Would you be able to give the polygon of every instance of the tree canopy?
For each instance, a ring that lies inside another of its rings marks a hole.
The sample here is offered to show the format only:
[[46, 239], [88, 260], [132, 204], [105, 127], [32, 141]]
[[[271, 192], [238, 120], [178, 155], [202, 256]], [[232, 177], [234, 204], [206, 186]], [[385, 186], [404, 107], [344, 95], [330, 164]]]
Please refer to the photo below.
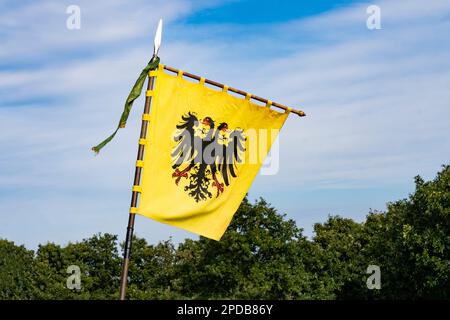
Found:
[[[314, 237], [308, 240], [297, 225], [262, 199], [252, 204], [245, 198], [220, 242], [201, 237], [197, 240], [187, 239], [176, 246], [170, 239], [154, 245], [142, 238], [134, 237], [129, 276], [128, 298], [133, 299], [334, 299], [450, 299], [450, 166], [445, 166], [432, 181], [425, 182], [420, 176], [415, 178], [415, 191], [407, 198], [388, 204], [386, 212], [370, 212], [362, 223], [338, 216], [329, 216], [328, 221], [314, 225]], [[34, 252], [7, 240], [0, 240], [0, 299], [117, 299], [121, 267], [121, 247], [115, 234], [97, 234], [89, 238], [63, 246], [52, 243], [43, 244]], [[381, 273], [381, 289], [368, 289], [366, 282], [369, 275], [366, 271], [369, 265], [379, 265]], [[66, 284], [68, 276], [67, 269], [70, 265], [79, 266], [81, 273], [81, 289], [68, 289]]]

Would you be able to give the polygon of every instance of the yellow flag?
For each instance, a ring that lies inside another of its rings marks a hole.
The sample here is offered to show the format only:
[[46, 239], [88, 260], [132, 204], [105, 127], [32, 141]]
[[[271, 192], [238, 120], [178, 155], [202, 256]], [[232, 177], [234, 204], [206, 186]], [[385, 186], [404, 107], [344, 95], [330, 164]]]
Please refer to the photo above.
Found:
[[140, 185], [133, 189], [140, 192], [139, 206], [131, 211], [164, 223], [178, 227], [212, 239], [219, 240], [225, 231], [261, 166], [289, 112], [279, 112], [271, 110], [269, 106], [263, 106], [250, 102], [249, 96], [241, 98], [230, 95], [225, 89], [221, 91], [206, 87], [202, 81], [195, 83], [181, 77], [181, 73], [174, 75], [165, 73], [161, 64], [157, 71], [152, 72], [156, 76], [154, 90], [148, 94], [153, 95], [147, 139], [139, 143], [145, 143], [144, 161], [138, 164], [142, 169]]

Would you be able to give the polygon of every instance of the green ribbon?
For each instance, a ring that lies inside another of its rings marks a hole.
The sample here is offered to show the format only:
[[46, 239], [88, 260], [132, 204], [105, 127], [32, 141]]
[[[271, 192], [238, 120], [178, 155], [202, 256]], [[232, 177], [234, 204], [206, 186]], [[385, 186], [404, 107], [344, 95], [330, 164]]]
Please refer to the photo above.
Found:
[[156, 56], [151, 59], [147, 65], [142, 71], [139, 77], [136, 81], [133, 87], [130, 92], [126, 101], [124, 107], [119, 123], [115, 131], [106, 139], [96, 146], [92, 147], [92, 150], [97, 153], [108, 143], [113, 139], [119, 129], [125, 127], [128, 118], [134, 101], [140, 96], [146, 78], [150, 70], [154, 70], [157, 69], [160, 61], [159, 57]]

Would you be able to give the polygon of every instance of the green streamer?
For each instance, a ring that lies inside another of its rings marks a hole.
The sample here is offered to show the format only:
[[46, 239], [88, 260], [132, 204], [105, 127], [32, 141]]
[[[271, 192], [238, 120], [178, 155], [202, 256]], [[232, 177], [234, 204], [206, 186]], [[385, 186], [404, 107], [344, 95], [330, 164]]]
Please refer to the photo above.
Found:
[[160, 61], [159, 57], [153, 57], [142, 71], [139, 77], [136, 81], [128, 96], [126, 101], [124, 107], [119, 123], [115, 131], [106, 139], [96, 146], [92, 147], [92, 150], [97, 153], [107, 144], [113, 139], [119, 129], [125, 127], [128, 118], [134, 101], [140, 96], [141, 92], [149, 71], [157, 69]]

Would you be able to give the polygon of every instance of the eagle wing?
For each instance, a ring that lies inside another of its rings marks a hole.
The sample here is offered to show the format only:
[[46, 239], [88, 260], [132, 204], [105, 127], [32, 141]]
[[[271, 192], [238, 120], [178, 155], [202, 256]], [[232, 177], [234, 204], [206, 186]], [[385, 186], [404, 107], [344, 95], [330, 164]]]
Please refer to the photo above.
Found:
[[195, 127], [198, 123], [198, 119], [194, 113], [189, 112], [182, 116], [182, 121], [175, 127], [178, 129], [174, 137], [176, 144], [171, 154], [173, 163], [172, 168], [177, 168], [183, 163], [192, 161], [195, 157], [196, 153], [195, 146], [196, 146], [195, 139], [201, 139], [195, 136]]
[[243, 133], [243, 130], [238, 128], [231, 132], [229, 138], [227, 145], [223, 144], [223, 152], [217, 154], [218, 170], [221, 174], [223, 178], [225, 185], [229, 186], [230, 177], [236, 177], [236, 164], [242, 162], [242, 154], [245, 149], [245, 143], [246, 139]]

